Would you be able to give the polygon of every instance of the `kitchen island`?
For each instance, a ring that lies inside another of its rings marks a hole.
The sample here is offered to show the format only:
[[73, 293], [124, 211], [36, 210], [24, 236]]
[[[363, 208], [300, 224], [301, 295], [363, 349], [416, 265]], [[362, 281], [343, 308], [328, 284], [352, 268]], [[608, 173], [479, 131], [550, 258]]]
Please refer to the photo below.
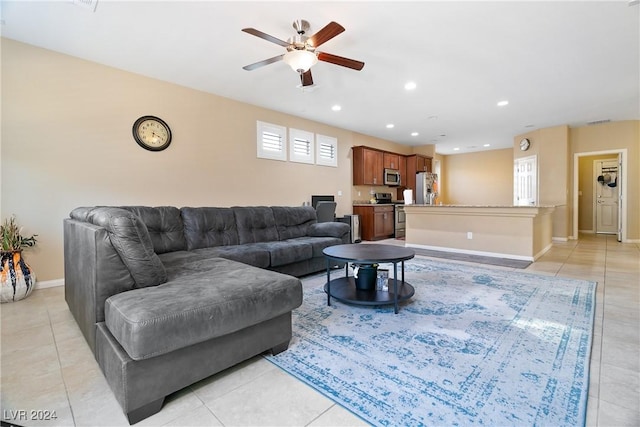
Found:
[[406, 223], [405, 246], [426, 249], [531, 261], [534, 261], [548, 250], [552, 243], [552, 216], [555, 206], [481, 206], [459, 205], [415, 205], [405, 205]]

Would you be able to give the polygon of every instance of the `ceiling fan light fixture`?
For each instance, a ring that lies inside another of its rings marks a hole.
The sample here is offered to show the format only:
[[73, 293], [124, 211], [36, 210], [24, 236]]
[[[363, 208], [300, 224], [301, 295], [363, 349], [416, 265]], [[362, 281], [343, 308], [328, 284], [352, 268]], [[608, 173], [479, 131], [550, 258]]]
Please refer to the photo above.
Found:
[[295, 71], [299, 73], [307, 72], [310, 68], [318, 62], [318, 58], [314, 53], [307, 50], [299, 49], [295, 49], [287, 52], [283, 57], [283, 61], [291, 67]]

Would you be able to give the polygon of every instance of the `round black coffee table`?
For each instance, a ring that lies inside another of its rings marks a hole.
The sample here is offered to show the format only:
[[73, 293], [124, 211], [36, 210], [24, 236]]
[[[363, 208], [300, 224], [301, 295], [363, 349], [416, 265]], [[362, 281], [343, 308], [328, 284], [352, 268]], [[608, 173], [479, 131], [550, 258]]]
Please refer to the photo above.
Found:
[[[327, 282], [324, 289], [327, 294], [327, 304], [331, 306], [331, 297], [346, 303], [361, 305], [377, 305], [394, 304], [394, 312], [398, 314], [398, 303], [412, 297], [416, 291], [413, 286], [404, 281], [404, 261], [414, 258], [415, 252], [407, 248], [392, 245], [378, 244], [344, 244], [326, 248], [322, 251], [327, 260]], [[357, 290], [354, 277], [349, 277], [349, 262], [361, 264], [393, 263], [394, 275], [388, 282], [388, 291], [370, 290]], [[331, 280], [330, 275], [330, 260], [346, 261], [345, 276]], [[401, 279], [398, 279], [397, 263], [401, 263]]]

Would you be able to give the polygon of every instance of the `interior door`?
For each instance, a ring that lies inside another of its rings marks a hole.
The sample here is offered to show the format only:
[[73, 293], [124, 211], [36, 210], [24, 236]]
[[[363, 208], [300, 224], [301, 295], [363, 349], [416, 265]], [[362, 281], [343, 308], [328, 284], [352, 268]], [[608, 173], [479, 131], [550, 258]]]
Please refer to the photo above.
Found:
[[537, 156], [531, 156], [520, 158], [515, 160], [514, 165], [514, 205], [519, 206], [535, 206], [537, 203]]
[[595, 214], [596, 233], [607, 234], [619, 234], [619, 193], [620, 183], [618, 159], [614, 159], [598, 160], [594, 160], [594, 175], [595, 183], [594, 187], [595, 195], [595, 204], [594, 208]]

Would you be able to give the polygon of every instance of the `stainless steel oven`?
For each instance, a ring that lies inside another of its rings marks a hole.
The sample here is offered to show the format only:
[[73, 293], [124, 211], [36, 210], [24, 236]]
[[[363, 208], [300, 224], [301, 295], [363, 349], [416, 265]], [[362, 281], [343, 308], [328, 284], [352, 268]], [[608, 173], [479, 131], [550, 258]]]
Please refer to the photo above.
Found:
[[395, 204], [395, 216], [394, 214], [395, 221], [395, 238], [404, 238], [406, 233], [406, 220], [404, 208], [404, 204]]

